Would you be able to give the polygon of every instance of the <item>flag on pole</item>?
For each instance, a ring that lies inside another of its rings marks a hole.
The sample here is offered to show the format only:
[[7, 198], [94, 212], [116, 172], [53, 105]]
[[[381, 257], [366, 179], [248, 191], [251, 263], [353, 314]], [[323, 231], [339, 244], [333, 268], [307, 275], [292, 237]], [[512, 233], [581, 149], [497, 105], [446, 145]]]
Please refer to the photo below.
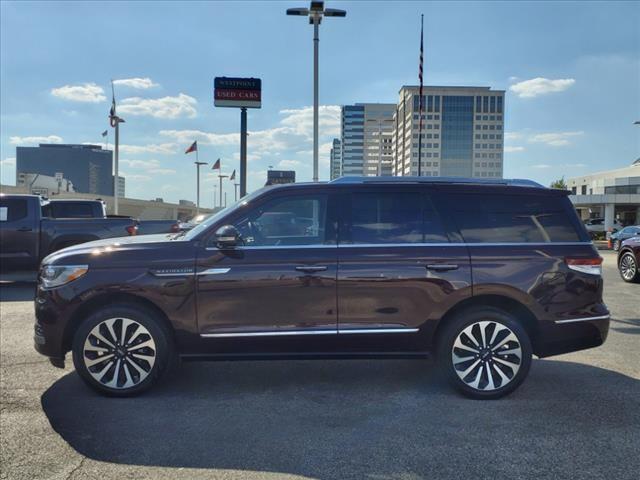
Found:
[[418, 147], [418, 176], [421, 176], [422, 154], [421, 148], [422, 146], [423, 109], [424, 108], [423, 99], [423, 15], [421, 15], [421, 31], [420, 46], [419, 69], [419, 131], [418, 140], [419, 138]]
[[212, 168], [212, 170], [220, 170], [221, 168], [220, 159], [217, 159]]
[[197, 141], [194, 141], [191, 145], [185, 152], [185, 154], [188, 154], [194, 152], [194, 151], [197, 152]]
[[110, 122], [110, 126], [114, 129], [117, 123], [116, 108], [115, 94], [113, 82], [112, 80], [112, 104], [110, 110], [109, 116]]
[[230, 177], [230, 181], [234, 181], [235, 180], [236, 170], [234, 169]]
[[106, 138], [108, 134], [108, 130], [104, 130], [106, 131], [103, 131], [101, 135], [104, 139], [105, 136]]

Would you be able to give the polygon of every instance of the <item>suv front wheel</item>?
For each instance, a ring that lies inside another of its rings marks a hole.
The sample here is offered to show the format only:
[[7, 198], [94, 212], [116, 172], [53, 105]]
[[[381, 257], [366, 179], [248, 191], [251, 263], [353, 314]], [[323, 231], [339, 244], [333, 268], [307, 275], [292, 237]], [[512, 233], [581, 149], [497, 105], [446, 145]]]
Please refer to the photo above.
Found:
[[153, 386], [165, 372], [174, 354], [174, 350], [168, 330], [160, 320], [156, 318], [153, 312], [139, 306], [123, 304], [104, 308], [89, 316], [79, 327], [74, 336], [72, 348], [74, 365], [81, 378], [91, 387], [100, 393], [112, 396], [127, 396], [139, 394]]
[[526, 378], [531, 364], [532, 350], [530, 339], [525, 329], [510, 315], [498, 309], [486, 307], [467, 311], [458, 316], [448, 325], [440, 338], [438, 349], [439, 363], [449, 380], [456, 388], [469, 397], [480, 399], [494, 399], [502, 397], [514, 391]]

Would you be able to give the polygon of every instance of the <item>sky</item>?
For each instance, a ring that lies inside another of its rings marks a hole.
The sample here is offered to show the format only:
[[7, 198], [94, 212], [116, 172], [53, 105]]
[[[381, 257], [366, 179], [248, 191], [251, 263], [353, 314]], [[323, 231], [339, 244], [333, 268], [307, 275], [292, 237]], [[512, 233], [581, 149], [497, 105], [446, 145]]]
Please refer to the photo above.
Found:
[[[213, 78], [219, 76], [260, 77], [263, 85], [262, 108], [248, 111], [248, 190], [263, 186], [268, 168], [296, 170], [298, 182], [312, 180], [312, 28], [304, 17], [286, 17], [285, 8], [308, 5], [300, 0], [295, 2], [9, 2], [0, 2], [0, 160], [2, 184], [15, 184], [15, 147], [44, 143], [104, 143], [101, 133], [108, 128], [111, 149], [114, 131], [107, 126], [113, 78], [119, 115], [127, 121], [121, 128], [120, 172], [127, 178], [127, 197], [147, 199], [162, 197], [166, 201], [195, 200], [195, 157], [183, 151], [197, 139], [200, 162], [221, 159], [223, 174], [239, 168], [239, 109], [213, 107]], [[640, 156], [640, 105], [640, 2], [327, 2], [325, 7], [346, 9], [347, 18], [325, 18], [320, 29], [320, 179], [328, 179], [330, 142], [340, 131], [340, 105], [362, 102], [397, 102], [400, 86], [418, 84], [420, 13], [425, 15], [425, 85], [487, 86], [506, 91], [504, 176], [528, 178], [547, 184], [556, 179], [627, 166]], [[217, 173], [204, 168], [201, 205], [212, 206]], [[230, 181], [224, 188], [233, 196]]]

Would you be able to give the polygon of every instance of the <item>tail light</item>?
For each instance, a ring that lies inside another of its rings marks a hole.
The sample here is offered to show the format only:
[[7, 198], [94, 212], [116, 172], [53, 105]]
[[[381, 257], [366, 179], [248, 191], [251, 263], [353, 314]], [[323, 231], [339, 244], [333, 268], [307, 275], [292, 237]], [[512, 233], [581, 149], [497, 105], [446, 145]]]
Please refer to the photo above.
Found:
[[126, 231], [128, 232], [129, 236], [133, 236], [137, 235], [137, 230], [138, 230], [137, 226], [133, 225], [126, 227]]
[[613, 248], [612, 241], [612, 240], [610, 237], [608, 240], [608, 247], [609, 249]]
[[603, 258], [598, 256], [599, 257], [587, 258], [576, 258], [566, 257], [565, 262], [570, 269], [583, 273], [594, 275], [602, 275], [602, 266]]

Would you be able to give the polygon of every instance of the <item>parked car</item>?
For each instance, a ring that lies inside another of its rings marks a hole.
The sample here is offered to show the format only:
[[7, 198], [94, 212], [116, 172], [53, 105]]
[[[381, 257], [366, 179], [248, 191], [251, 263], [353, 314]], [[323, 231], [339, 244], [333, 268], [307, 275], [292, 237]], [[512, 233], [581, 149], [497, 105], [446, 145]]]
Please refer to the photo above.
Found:
[[636, 236], [640, 236], [640, 224], [635, 226], [627, 226], [616, 232], [612, 233], [608, 240], [609, 248], [611, 248], [615, 251], [618, 251], [622, 242], [627, 239]]
[[[601, 218], [588, 219], [584, 224], [587, 230], [593, 239], [594, 233], [605, 233], [605, 219]], [[619, 230], [624, 227], [618, 220], [614, 220], [612, 228], [613, 233]]]
[[124, 236], [135, 234], [135, 224], [131, 219], [123, 218], [89, 218], [85, 219], [75, 218], [68, 219], [50, 218], [44, 216], [43, 211], [51, 211], [48, 202], [35, 195], [2, 195], [0, 197], [0, 269], [3, 273], [18, 271], [37, 270], [41, 259], [50, 253], [72, 245], [99, 239]]
[[207, 219], [211, 214], [199, 214], [188, 220], [184, 222], [179, 222], [179, 231], [187, 231], [193, 228], [201, 223]]
[[104, 202], [100, 200], [68, 199], [56, 199], [45, 202], [42, 209], [42, 213], [43, 217], [56, 218], [107, 218], [106, 211], [106, 207]]
[[[602, 345], [608, 335], [609, 313], [602, 299], [601, 260], [565, 191], [549, 189], [528, 181], [464, 179], [346, 177], [326, 183], [280, 185], [257, 191], [226, 210], [213, 215], [190, 231], [170, 237], [161, 235], [92, 242], [58, 252], [43, 259], [36, 299], [35, 348], [60, 367], [70, 350], [76, 370], [87, 384], [103, 394], [119, 396], [138, 394], [155, 384], [178, 356], [184, 359], [315, 358], [423, 358], [433, 354], [454, 386], [473, 398], [498, 398], [515, 390], [527, 376], [533, 354], [544, 357]], [[276, 229], [273, 212], [286, 212], [310, 226], [302, 229]], [[266, 218], [271, 228], [267, 233], [261, 224]]]
[[137, 220], [137, 235], [146, 235], [164, 233], [176, 233], [180, 231], [179, 224], [178, 220]]
[[622, 242], [618, 254], [618, 266], [621, 277], [624, 281], [632, 283], [640, 283], [640, 236], [634, 236]]

